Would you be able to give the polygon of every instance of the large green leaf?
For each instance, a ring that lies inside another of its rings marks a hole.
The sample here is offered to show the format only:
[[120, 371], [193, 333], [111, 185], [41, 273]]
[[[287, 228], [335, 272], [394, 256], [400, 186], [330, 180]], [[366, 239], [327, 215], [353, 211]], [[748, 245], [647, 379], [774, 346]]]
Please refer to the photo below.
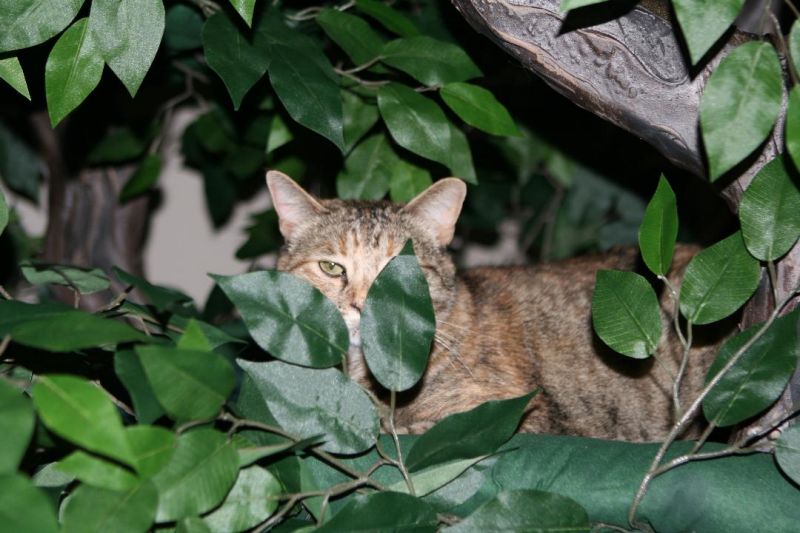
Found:
[[137, 418], [140, 423], [152, 423], [165, 414], [164, 410], [159, 403], [150, 384], [137, 354], [132, 350], [121, 350], [114, 355], [114, 371], [130, 395]]
[[[800, 352], [798, 337], [800, 309], [776, 320], [766, 333], [753, 344], [710, 392], [703, 402], [703, 410], [707, 419], [714, 422], [719, 426], [729, 426], [743, 421], [764, 410], [777, 400], [785, 388], [795, 369]], [[760, 324], [748, 328], [729, 340], [722, 346], [716, 359], [709, 369], [706, 379], [707, 383], [755, 333], [761, 326]]]
[[[419, 471], [413, 473], [409, 476], [416, 496], [422, 497], [438, 489], [454, 480], [472, 466], [486, 458], [488, 456], [480, 456], [475, 458], [459, 459], [445, 463], [425, 468]], [[409, 493], [408, 485], [405, 480], [401, 480], [387, 488], [389, 490], [397, 492]]]
[[381, 52], [381, 57], [383, 62], [410, 75], [418, 81], [428, 86], [441, 86], [449, 83], [465, 81], [483, 74], [462, 48], [454, 44], [441, 41], [428, 36], [420, 35], [418, 36], [396, 39], [385, 44]]
[[787, 253], [800, 236], [800, 190], [791, 175], [783, 156], [778, 156], [760, 170], [742, 196], [739, 207], [739, 214], [744, 242], [751, 254], [759, 260], [772, 261]]
[[800, 22], [796, 19], [792, 25], [789, 36], [788, 43], [789, 53], [791, 61], [797, 73], [800, 72]]
[[406, 465], [411, 472], [420, 471], [431, 466], [447, 463], [459, 459], [475, 458], [493, 453], [509, 439], [516, 430], [525, 409], [535, 392], [516, 398], [487, 402], [467, 412], [450, 415], [439, 422], [418, 438], [407, 454]]
[[336, 369], [314, 370], [290, 365], [277, 361], [262, 363], [237, 360], [237, 362], [252, 379], [269, 410], [282, 428], [297, 437], [306, 438], [322, 435], [324, 440], [323, 449], [336, 453], [359, 453], [373, 446], [378, 434], [378, 415], [372, 402], [362, 389]]
[[[144, 341], [148, 339], [146, 335], [119, 321], [104, 319], [92, 314], [72, 309], [61, 304], [29, 304], [21, 302], [0, 300], [0, 336], [11, 335], [14, 341], [25, 345], [50, 351], [65, 352], [96, 347], [101, 345], [135, 341]], [[42, 331], [48, 332], [43, 336]]]
[[256, 343], [277, 358], [296, 364], [318, 367], [327, 367], [340, 363], [346, 355], [349, 344], [347, 328], [336, 306], [317, 289], [304, 281], [288, 273], [273, 271], [262, 271], [227, 277], [223, 276], [213, 276], [228, 297], [236, 306]]
[[123, 163], [129, 162], [142, 156], [148, 148], [148, 140], [143, 138], [139, 133], [135, 132], [129, 127], [124, 126], [122, 127], [113, 129], [102, 137], [92, 148], [87, 157], [87, 163], [91, 166], [104, 164]]
[[0, 60], [0, 79], [4, 80], [13, 88], [27, 99], [31, 100], [30, 94], [22, 67], [17, 57], [7, 57]]
[[165, 24], [165, 32], [164, 39], [166, 47], [174, 54], [197, 49], [203, 46], [202, 35], [204, 20], [200, 12], [196, 9], [184, 4], [174, 4], [167, 10]]
[[54, 127], [66, 116], [83, 102], [88, 95], [95, 89], [100, 81], [104, 65], [104, 61], [90, 31], [88, 18], [82, 18], [74, 23], [59, 39], [53, 48], [46, 63], [45, 74], [46, 95], [51, 123]]
[[444, 529], [444, 531], [455, 533], [480, 532], [492, 530], [517, 533], [539, 532], [543, 533], [584, 532], [590, 531], [591, 527], [587, 513], [578, 503], [571, 499], [561, 495], [537, 490], [509, 490], [500, 493], [469, 516], [454, 526]]
[[337, 196], [343, 199], [354, 199], [381, 200], [389, 190], [392, 175], [395, 163], [399, 159], [391, 147], [389, 139], [382, 132], [369, 137], [357, 145], [345, 160], [345, 169], [337, 178]]
[[11, 473], [16, 471], [29, 443], [34, 427], [34, 417], [33, 408], [29, 399], [24, 396], [23, 392], [6, 381], [0, 380], [0, 435], [3, 435], [3, 445], [0, 454], [0, 475]]
[[710, 76], [701, 99], [700, 120], [703, 139], [708, 157], [710, 179], [714, 181], [736, 165], [757, 148], [766, 138], [773, 126], [780, 111], [783, 84], [780, 63], [776, 52], [771, 43], [752, 41], [740, 45], [724, 58]]
[[131, 199], [143, 194], [152, 188], [157, 182], [161, 171], [162, 165], [161, 157], [157, 154], [148, 154], [142, 161], [134, 173], [126, 183], [120, 193], [119, 197], [121, 202], [126, 202]]
[[388, 5], [376, 0], [356, 0], [356, 5], [358, 9], [381, 24], [387, 29], [392, 32], [402, 36], [412, 36], [420, 33], [412, 21], [403, 14]]
[[235, 109], [239, 108], [244, 97], [251, 88], [265, 73], [269, 64], [269, 58], [257, 40], [261, 36], [256, 32], [252, 40], [241, 33], [233, 22], [224, 12], [220, 11], [209, 17], [203, 28], [203, 45], [206, 59], [209, 65], [222, 79], [230, 94]]
[[713, 46], [732, 24], [741, 10], [745, 0], [718, 0], [711, 2], [704, 0], [673, 0], [672, 4], [683, 35], [687, 44], [692, 63], [697, 64], [708, 51]]
[[127, 440], [119, 413], [109, 398], [99, 387], [84, 379], [67, 375], [40, 376], [33, 389], [33, 402], [42, 421], [51, 431], [83, 448], [120, 461], [132, 466], [137, 464]]
[[[343, 132], [345, 144], [345, 151], [350, 152], [356, 144], [375, 124], [379, 117], [378, 109], [375, 105], [369, 104], [349, 91], [341, 91], [343, 110]], [[280, 116], [276, 114], [276, 119]]]
[[136, 475], [129, 470], [112, 462], [100, 458], [82, 451], [78, 449], [57, 463], [57, 468], [61, 471], [70, 475], [84, 483], [95, 487], [117, 491], [126, 491], [135, 487], [139, 481]]
[[59, 530], [53, 505], [43, 491], [34, 486], [28, 479], [19, 474], [13, 473], [0, 476], [0, 523], [5, 531], [14, 532], [39, 533], [55, 533]]
[[447, 122], [450, 132], [450, 145], [449, 152], [450, 156], [447, 165], [454, 176], [458, 177], [471, 184], [477, 184], [478, 182], [472, 158], [471, 150], [464, 132], [451, 122]]
[[660, 311], [657, 298], [652, 287], [646, 279], [636, 273], [610, 270], [598, 270], [596, 276], [596, 281], [592, 301], [592, 324], [597, 335], [611, 348], [621, 354], [636, 358], [647, 358], [657, 349], [662, 331]]
[[210, 429], [196, 429], [178, 436], [176, 449], [170, 461], [153, 479], [159, 494], [157, 517], [158, 523], [172, 521], [206, 512], [217, 506], [233, 486], [238, 473], [238, 459], [235, 447], [227, 440], [225, 435]]
[[165, 13], [163, 0], [93, 0], [90, 15], [90, 30], [96, 45], [101, 51], [102, 56], [111, 69], [123, 83], [132, 96], [136, 94], [154, 59], [161, 42], [165, 26]]
[[0, 176], [11, 189], [38, 203], [39, 186], [41, 179], [40, 170], [44, 164], [33, 150], [14, 133], [0, 122]]
[[147, 479], [155, 475], [170, 461], [176, 446], [176, 437], [174, 433], [161, 427], [138, 424], [138, 425], [126, 427], [126, 437], [136, 464], [135, 468], [140, 478]]
[[412, 243], [408, 241], [400, 253], [387, 264], [370, 287], [361, 315], [360, 330], [364, 355], [370, 371], [380, 384], [392, 391], [403, 391], [412, 387], [419, 381], [427, 366], [431, 345], [436, 328], [434, 310], [425, 276], [415, 255]]
[[380, 88], [378, 92], [378, 104], [381, 115], [395, 141], [401, 146], [419, 155], [448, 166], [451, 159], [450, 149], [451, 145], [451, 137], [449, 124], [441, 108], [432, 100], [418, 93], [406, 85], [391, 83]]
[[4, 193], [0, 189], [0, 234], [1, 236], [6, 227], [8, 223], [9, 217], [9, 211], [8, 207]]
[[406, 203], [428, 188], [432, 183], [432, 179], [429, 171], [414, 164], [398, 158], [393, 167], [391, 175], [390, 190], [390, 196], [392, 201], [398, 203]]
[[138, 533], [148, 530], [153, 523], [159, 495], [151, 482], [144, 482], [126, 491], [116, 491], [84, 485], [79, 486], [66, 500], [62, 513], [62, 533], [104, 533], [110, 531], [125, 533]]
[[3, 30], [0, 34], [0, 52], [28, 48], [46, 41], [60, 32], [67, 27], [77, 14], [85, 0], [15, 0], [3, 3], [3, 8], [0, 12], [0, 26]]
[[202, 519], [211, 531], [221, 533], [244, 531], [254, 527], [270, 516], [278, 506], [278, 497], [283, 491], [281, 484], [270, 472], [260, 466], [251, 466], [240, 471], [236, 482], [220, 506]]
[[314, 531], [331, 533], [344, 531], [353, 532], [401, 531], [412, 531], [418, 533], [436, 531], [438, 522], [436, 513], [431, 506], [421, 500], [405, 494], [393, 492], [380, 492], [372, 494], [359, 495], [354, 498], [326, 523]]
[[177, 290], [152, 284], [145, 280], [116, 267], [115, 266], [112, 270], [117, 278], [124, 284], [134, 287], [160, 312], [179, 312], [184, 308], [191, 303], [191, 298], [185, 294]]
[[670, 268], [678, 232], [678, 215], [675, 195], [666, 179], [661, 175], [657, 188], [646, 209], [639, 231], [638, 239], [643, 260], [649, 269], [657, 275], [666, 275]]
[[775, 443], [775, 458], [782, 471], [796, 483], [800, 483], [800, 425], [795, 424], [783, 430], [780, 437]]
[[90, 294], [108, 289], [110, 285], [110, 281], [104, 272], [100, 268], [90, 269], [56, 264], [23, 262], [19, 265], [23, 275], [28, 282], [36, 286], [51, 284], [55, 284], [69, 287], [82, 294]]
[[[786, 118], [785, 134], [787, 151], [791, 157], [796, 167], [800, 169], [800, 89], [796, 86], [790, 90]], [[796, 33], [800, 34], [800, 30]]]
[[216, 415], [234, 388], [235, 382], [234, 370], [224, 357], [209, 351], [189, 350], [158, 346], [140, 346], [136, 350], [145, 373], [158, 401], [167, 413], [174, 419], [180, 421], [209, 418]]
[[697, 254], [688, 265], [680, 291], [680, 311], [687, 319], [696, 324], [705, 324], [721, 320], [734, 312], [748, 300], [757, 287], [760, 279], [761, 271], [758, 261], [751, 256], [745, 247], [741, 232], [737, 232], [732, 235]]
[[442, 87], [440, 93], [445, 103], [463, 120], [468, 124], [494, 135], [511, 136], [520, 135], [520, 133], [506, 108], [497, 100], [491, 92], [481, 87], [467, 83], [459, 82], [452, 82]]
[[335, 9], [325, 8], [314, 18], [325, 32], [350, 58], [355, 65], [359, 66], [367, 63], [379, 55], [384, 42], [380, 35], [365, 21], [359, 17]]
[[231, 5], [233, 6], [236, 11], [242, 18], [246, 22], [248, 26], [252, 25], [253, 16], [256, 0], [230, 0]]

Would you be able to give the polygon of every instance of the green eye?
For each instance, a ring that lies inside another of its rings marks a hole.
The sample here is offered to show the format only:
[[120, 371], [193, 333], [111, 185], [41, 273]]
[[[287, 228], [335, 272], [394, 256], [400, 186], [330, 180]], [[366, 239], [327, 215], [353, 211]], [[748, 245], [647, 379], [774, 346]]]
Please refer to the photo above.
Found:
[[323, 272], [328, 275], [332, 277], [339, 277], [343, 275], [345, 271], [344, 267], [337, 263], [330, 261], [320, 261], [318, 264]]

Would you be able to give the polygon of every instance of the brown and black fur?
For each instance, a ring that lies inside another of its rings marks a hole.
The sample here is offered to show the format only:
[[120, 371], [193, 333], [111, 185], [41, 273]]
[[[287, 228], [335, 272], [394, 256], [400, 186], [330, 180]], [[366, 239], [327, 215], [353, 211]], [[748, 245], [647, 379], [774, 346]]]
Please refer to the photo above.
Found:
[[[566, 434], [635, 441], [662, 440], [673, 423], [671, 382], [683, 352], [665, 317], [658, 359], [634, 360], [611, 352], [592, 332], [591, 301], [597, 269], [633, 270], [637, 259], [636, 250], [625, 250], [527, 267], [476, 268], [457, 274], [447, 250], [466, 190], [462, 182], [451, 178], [437, 183], [405, 206], [383, 202], [316, 200], [281, 173], [269, 172], [268, 182], [286, 241], [277, 268], [294, 273], [315, 285], [339, 307], [350, 332], [349, 372], [353, 379], [379, 392], [364, 363], [358, 329], [361, 309], [372, 281], [409, 238], [413, 240], [416, 253], [428, 281], [438, 323], [427, 371], [418, 385], [401, 396], [396, 421], [401, 431], [420, 433], [448, 414], [468, 410], [486, 401], [514, 397], [541, 387], [522, 424], [521, 431]], [[693, 348], [682, 390], [685, 403], [689, 391], [699, 391], [715, 347]], [[346, 274], [334, 279], [320, 270], [319, 261], [332, 261], [343, 266]], [[678, 248], [672, 270], [681, 273], [695, 249]], [[665, 294], [660, 298], [667, 317], [672, 314], [672, 303]]]

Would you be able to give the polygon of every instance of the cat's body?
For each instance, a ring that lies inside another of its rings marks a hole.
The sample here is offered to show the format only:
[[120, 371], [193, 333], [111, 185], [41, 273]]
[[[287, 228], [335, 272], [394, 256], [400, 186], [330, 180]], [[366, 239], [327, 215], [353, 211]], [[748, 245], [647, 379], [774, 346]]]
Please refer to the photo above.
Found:
[[[479, 268], [457, 274], [445, 246], [450, 242], [466, 189], [461, 181], [450, 179], [440, 181], [405, 206], [381, 202], [352, 202], [314, 199], [284, 175], [270, 171], [268, 182], [286, 241], [277, 267], [309, 280], [340, 308], [350, 331], [351, 349], [348, 366], [352, 377], [366, 386], [379, 387], [371, 381], [360, 349], [359, 329], [360, 311], [372, 281], [409, 238], [413, 239], [416, 253], [428, 281], [438, 323], [428, 368], [419, 385], [401, 396], [396, 420], [400, 431], [421, 432], [448, 414], [468, 410], [486, 401], [514, 397], [541, 388], [523, 422], [521, 431], [569, 434], [637, 441], [659, 440], [666, 435], [673, 420], [671, 374], [677, 370], [682, 352], [674, 334], [663, 335], [659, 352], [661, 365], [652, 360], [633, 360], [609, 351], [593, 333], [591, 322], [591, 299], [597, 269], [632, 270], [636, 260], [635, 251], [621, 251], [529, 267]], [[711, 355], [708, 348], [693, 349], [683, 391], [699, 391]], [[673, 271], [681, 272], [694, 250], [679, 247]], [[661, 306], [672, 305], [664, 295]], [[665, 321], [664, 332], [672, 331]]]

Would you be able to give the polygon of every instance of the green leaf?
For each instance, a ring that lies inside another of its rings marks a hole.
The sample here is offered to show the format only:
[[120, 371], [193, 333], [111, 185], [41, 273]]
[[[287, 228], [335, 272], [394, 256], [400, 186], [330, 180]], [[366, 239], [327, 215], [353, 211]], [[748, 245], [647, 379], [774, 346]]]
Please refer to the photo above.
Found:
[[389, 189], [394, 163], [399, 159], [392, 149], [389, 140], [382, 132], [371, 136], [358, 144], [345, 161], [345, 171], [338, 176], [336, 183], [338, 196], [343, 199], [353, 199], [380, 200], [385, 196]]
[[94, 456], [78, 449], [57, 463], [57, 468], [62, 471], [89, 485], [110, 490], [121, 491], [129, 490], [136, 486], [138, 482], [137, 476], [130, 471], [116, 464]]
[[178, 312], [187, 305], [191, 303], [191, 298], [185, 294], [177, 290], [152, 284], [117, 267], [113, 267], [113, 271], [116, 277], [124, 284], [134, 287], [160, 312]]
[[713, 182], [736, 165], [757, 148], [767, 137], [780, 111], [783, 84], [780, 64], [776, 51], [770, 43], [753, 41], [740, 45], [724, 58], [710, 76], [701, 99], [700, 120], [703, 139], [708, 157], [710, 178]]
[[253, 466], [241, 470], [234, 485], [221, 505], [202, 519], [212, 532], [224, 533], [249, 530], [270, 516], [278, 506], [278, 497], [283, 491], [280, 482], [267, 470], [258, 466]]
[[0, 476], [0, 523], [6, 531], [13, 532], [40, 533], [55, 533], [59, 531], [55, 513], [52, 504], [44, 492], [34, 486], [30, 480], [19, 474], [14, 473]]
[[227, 440], [225, 435], [214, 430], [201, 428], [190, 431], [179, 436], [176, 449], [170, 461], [153, 479], [159, 494], [157, 522], [168, 522], [203, 513], [216, 507], [223, 499], [235, 482], [238, 472], [238, 457], [234, 446]]
[[37, 286], [55, 284], [69, 287], [82, 294], [90, 294], [108, 289], [110, 285], [110, 281], [104, 272], [98, 268], [90, 270], [77, 267], [44, 263], [31, 263], [26, 261], [19, 265], [23, 275], [28, 282]]
[[211, 533], [210, 529], [202, 519], [198, 517], [187, 517], [177, 522], [175, 529], [175, 533]]
[[396, 203], [406, 203], [425, 190], [433, 183], [429, 172], [424, 169], [406, 161], [398, 158], [392, 168], [390, 187], [390, 196], [392, 201]]
[[745, 245], [752, 255], [761, 261], [773, 261], [787, 253], [800, 236], [800, 191], [792, 177], [783, 157], [779, 155], [760, 170], [742, 196], [739, 207], [739, 216]]
[[392, 391], [403, 391], [411, 388], [418, 382], [426, 368], [436, 326], [436, 320], [427, 282], [415, 255], [412, 243], [408, 241], [399, 254], [386, 265], [370, 287], [361, 315], [360, 330], [364, 355], [370, 371], [380, 384]]
[[[461, 459], [429, 467], [413, 473], [409, 476], [411, 480], [417, 497], [422, 497], [438, 489], [454, 480], [471, 467], [488, 456], [483, 455], [475, 458]], [[388, 487], [389, 491], [408, 493], [409, 489], [404, 479]]]
[[7, 226], [9, 219], [9, 211], [5, 196], [1, 189], [0, 192], [0, 236]]
[[493, 453], [509, 439], [517, 429], [525, 409], [536, 392], [515, 398], [486, 402], [467, 412], [454, 414], [444, 418], [417, 439], [407, 454], [406, 465], [410, 472], [421, 471], [428, 467], [447, 463], [460, 459], [473, 459]]
[[142, 161], [137, 169], [124, 186], [120, 193], [120, 202], [126, 202], [136, 197], [145, 193], [149, 190], [157, 183], [161, 170], [162, 164], [161, 157], [157, 154], [148, 154]]
[[123, 462], [135, 467], [135, 461], [126, 437], [119, 413], [107, 395], [97, 386], [81, 378], [66, 375], [41, 376], [33, 388], [33, 402], [42, 421], [50, 430], [62, 437], [86, 449]]
[[800, 425], [795, 424], [783, 430], [780, 437], [775, 443], [775, 458], [782, 471], [796, 483], [800, 483]]
[[451, 533], [481, 532], [492, 530], [513, 533], [544, 532], [590, 532], [591, 526], [587, 513], [580, 504], [569, 498], [561, 495], [537, 490], [507, 490], [500, 493], [469, 516], [454, 526], [442, 530]]
[[237, 449], [239, 456], [239, 465], [243, 468], [252, 464], [264, 458], [268, 457], [290, 450], [302, 450], [307, 447], [312, 445], [316, 445], [320, 443], [320, 439], [316, 436], [308, 439], [304, 439], [297, 443], [293, 441], [289, 440], [279, 444], [259, 446], [246, 445]]
[[62, 513], [62, 533], [84, 533], [95, 532], [99, 533], [111, 531], [122, 533], [138, 533], [148, 530], [153, 522], [159, 496], [152, 483], [145, 482], [127, 491], [116, 491], [84, 485], [79, 486], [66, 500]]
[[388, 30], [396, 34], [403, 36], [412, 36], [420, 33], [412, 21], [407, 17], [398, 11], [388, 5], [376, 0], [356, 0], [356, 5], [359, 10], [378, 22]]
[[380, 35], [365, 21], [359, 17], [335, 9], [325, 8], [314, 18], [331, 40], [335, 42], [349, 57], [356, 66], [361, 66], [375, 59], [379, 54], [384, 42]]
[[138, 357], [133, 350], [123, 350], [116, 353], [114, 359], [114, 369], [117, 376], [123, 384], [131, 397], [138, 421], [142, 423], [152, 423], [165, 414], [164, 410], [158, 402]]
[[800, 168], [800, 89], [795, 86], [790, 90], [786, 118], [785, 134], [787, 151], [793, 160], [795, 167]]
[[28, 447], [34, 428], [34, 413], [30, 400], [26, 398], [22, 391], [4, 380], [0, 380], [0, 433], [3, 437], [3, 446], [0, 455], [0, 475], [12, 473], [16, 471]]
[[418, 81], [428, 86], [441, 86], [449, 83], [465, 81], [483, 75], [480, 70], [461, 47], [454, 44], [438, 40], [428, 36], [421, 35], [412, 37], [396, 39], [385, 44], [381, 53], [381, 58], [384, 63], [408, 74]]
[[95, 44], [99, 48], [104, 59], [111, 69], [123, 83], [131, 95], [135, 96], [154, 59], [162, 38], [165, 26], [165, 12], [162, 0], [93, 0], [89, 23]]
[[462, 131], [451, 122], [447, 122], [450, 130], [450, 136], [451, 140], [449, 152], [450, 156], [447, 165], [454, 176], [458, 177], [469, 183], [474, 184], [478, 183], [470, 149], [466, 136]]
[[0, 35], [0, 52], [28, 48], [46, 41], [66, 28], [75, 17], [83, 4], [85, 0], [16, 0], [12, 2], [4, 2], [3, 8], [0, 12], [0, 28], [4, 28]]
[[430, 505], [423, 501], [405, 494], [394, 492], [378, 492], [372, 494], [355, 496], [350, 502], [322, 526], [314, 530], [316, 533], [353, 532], [400, 531], [412, 531], [418, 533], [436, 531], [438, 522], [436, 513]]
[[595, 332], [607, 345], [620, 354], [639, 359], [646, 358], [654, 352], [658, 346], [662, 331], [660, 311], [657, 298], [653, 289], [646, 279], [636, 273], [610, 270], [597, 270], [596, 282], [592, 300], [592, 321]]
[[[710, 392], [703, 402], [703, 410], [707, 420], [712, 421], [719, 426], [729, 426], [743, 421], [763, 411], [780, 397], [795, 369], [800, 351], [798, 340], [798, 320], [800, 309], [776, 320], [766, 333], [753, 344]], [[742, 346], [761, 328], [760, 324], [748, 328], [727, 341], [721, 348], [717, 357], [707, 373], [706, 382], [710, 381]]]
[[126, 428], [126, 437], [136, 464], [136, 469], [141, 479], [149, 479], [158, 473], [170, 461], [176, 446], [176, 436], [172, 431], [159, 427], [140, 424]]
[[147, 143], [129, 128], [125, 127], [117, 129], [106, 135], [94, 146], [87, 156], [87, 162], [93, 165], [128, 162], [128, 161], [139, 158], [147, 148]]
[[164, 39], [166, 47], [174, 54], [197, 49], [203, 46], [202, 35], [204, 20], [202, 16], [198, 10], [184, 4], [177, 4], [172, 6], [168, 9], [166, 14]]
[[503, 136], [518, 136], [520, 133], [506, 108], [498, 101], [490, 91], [472, 84], [457, 82], [443, 85], [440, 93], [446, 104], [465, 122], [488, 133]]
[[294, 120], [329, 140], [344, 153], [343, 114], [339, 87], [335, 80], [332, 68], [326, 57], [318, 50], [313, 54], [299, 50], [292, 50], [285, 47], [273, 47], [274, 56], [269, 67], [269, 75], [272, 86], [279, 99]]
[[401, 146], [421, 156], [446, 165], [450, 164], [451, 132], [449, 123], [440, 107], [432, 100], [418, 93], [406, 85], [392, 83], [381, 87], [378, 91], [378, 106], [382, 117], [395, 141]]
[[741, 232], [737, 232], [732, 235], [697, 254], [688, 265], [680, 291], [680, 311], [687, 319], [696, 324], [706, 324], [720, 320], [730, 315], [742, 306], [750, 297], [757, 287], [761, 276], [761, 271], [758, 261], [747, 252]]
[[366, 103], [357, 96], [348, 91], [341, 91], [343, 110], [343, 132], [345, 143], [345, 152], [350, 152], [359, 140], [374, 126], [377, 121], [379, 116], [377, 107]]
[[288, 128], [280, 114], [275, 114], [271, 123], [269, 135], [267, 139], [266, 149], [266, 153], [269, 154], [293, 140], [294, 136]]
[[172, 419], [179, 421], [185, 421], [209, 418], [216, 415], [234, 388], [235, 382], [234, 370], [224, 357], [209, 351], [186, 350], [160, 346], [139, 346], [136, 351], [149, 382], [159, 402]]
[[34, 203], [38, 202], [39, 186], [41, 179], [40, 170], [44, 164], [33, 150], [0, 122], [0, 176], [11, 189], [31, 199]]
[[[146, 335], [119, 321], [106, 319], [59, 304], [28, 304], [21, 302], [0, 300], [0, 336], [11, 335], [14, 341], [24, 345], [49, 351], [66, 352], [96, 347], [100, 345], [149, 340]], [[42, 335], [42, 331], [47, 331], [47, 335]]]
[[791, 62], [794, 67], [796, 72], [800, 72], [800, 24], [796, 19], [791, 28], [788, 40], [788, 45]]
[[0, 60], [0, 78], [7, 82], [14, 89], [30, 101], [31, 98], [23, 70], [18, 58], [16, 57], [8, 57]]
[[672, 4], [683, 35], [687, 44], [692, 63], [696, 65], [733, 23], [743, 6], [745, 0], [719, 0], [711, 3], [706, 0], [673, 0]]
[[212, 276], [239, 311], [249, 331], [256, 343], [275, 357], [291, 363], [316, 367], [328, 367], [340, 363], [346, 355], [349, 344], [347, 328], [339, 310], [316, 288], [304, 281], [288, 273], [273, 271], [262, 271], [233, 276]]
[[265, 73], [269, 64], [269, 58], [256, 40], [260, 38], [256, 30], [253, 42], [240, 32], [233, 22], [226, 16], [224, 12], [220, 11], [209, 17], [203, 28], [203, 44], [205, 56], [209, 65], [222, 79], [230, 95], [234, 105], [234, 109], [238, 109], [244, 97], [252, 87]]
[[330, 452], [348, 454], [362, 452], [373, 446], [378, 434], [378, 417], [374, 406], [365, 392], [336, 369], [313, 370], [286, 364], [278, 361], [259, 363], [237, 360], [237, 362], [252, 379], [269, 410], [281, 427], [296, 437], [305, 438], [324, 435], [325, 441], [322, 448]]
[[236, 11], [242, 18], [248, 26], [252, 25], [253, 16], [256, 0], [230, 0], [231, 5], [233, 6]]
[[563, 12], [590, 5], [592, 5], [604, 2], [609, 0], [561, 0], [560, 9]]
[[48, 58], [45, 70], [45, 83], [49, 117], [54, 128], [63, 118], [80, 105], [97, 86], [101, 79], [104, 63], [90, 30], [88, 18], [82, 18], [74, 23], [57, 41]]
[[675, 195], [667, 180], [661, 175], [657, 188], [646, 209], [638, 234], [639, 244], [643, 260], [649, 269], [657, 275], [666, 275], [671, 266], [674, 249], [678, 231], [678, 215]]

